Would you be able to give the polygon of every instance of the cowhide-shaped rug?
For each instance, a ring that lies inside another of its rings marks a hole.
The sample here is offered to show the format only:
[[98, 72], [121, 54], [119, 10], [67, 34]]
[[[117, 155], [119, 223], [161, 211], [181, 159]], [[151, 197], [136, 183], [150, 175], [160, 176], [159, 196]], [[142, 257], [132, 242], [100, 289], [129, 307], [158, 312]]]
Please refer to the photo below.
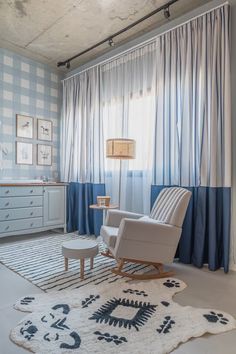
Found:
[[87, 287], [81, 289], [28, 296], [21, 299], [16, 303], [15, 308], [22, 311], [31, 312], [11, 332], [10, 337], [17, 344], [35, 353], [41, 354], [50, 353], [58, 354], [63, 353], [130, 353], [141, 354], [146, 353], [161, 354], [170, 352], [182, 342], [186, 342], [189, 338], [201, 336], [205, 333], [215, 334], [236, 328], [236, 321], [232, 316], [220, 310], [210, 309], [200, 309], [187, 306], [181, 306], [172, 300], [173, 295], [183, 290], [186, 286], [182, 281], [173, 278], [157, 280], [134, 282], [121, 281], [111, 284]]

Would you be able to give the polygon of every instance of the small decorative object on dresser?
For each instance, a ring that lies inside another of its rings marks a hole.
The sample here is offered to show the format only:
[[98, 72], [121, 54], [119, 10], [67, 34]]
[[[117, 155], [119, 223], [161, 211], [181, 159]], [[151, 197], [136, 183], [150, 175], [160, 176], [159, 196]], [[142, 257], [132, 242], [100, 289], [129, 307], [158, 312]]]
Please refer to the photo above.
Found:
[[44, 145], [38, 144], [37, 147], [37, 164], [40, 165], [51, 166], [52, 164], [52, 146], [50, 145]]
[[38, 119], [37, 122], [37, 134], [38, 140], [51, 141], [52, 141], [52, 121], [43, 119]]
[[16, 143], [16, 164], [20, 164], [31, 165], [33, 164], [33, 146], [31, 143], [17, 142]]
[[17, 137], [33, 139], [33, 117], [22, 115], [17, 114], [16, 117], [16, 135]]

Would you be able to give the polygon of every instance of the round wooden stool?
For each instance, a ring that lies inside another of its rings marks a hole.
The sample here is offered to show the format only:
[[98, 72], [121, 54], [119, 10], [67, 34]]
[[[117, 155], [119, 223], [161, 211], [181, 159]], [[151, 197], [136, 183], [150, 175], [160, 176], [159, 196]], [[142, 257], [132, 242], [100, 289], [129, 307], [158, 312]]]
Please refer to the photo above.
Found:
[[65, 259], [65, 269], [67, 272], [68, 268], [68, 260], [69, 258], [74, 259], [79, 259], [80, 261], [80, 275], [81, 279], [84, 279], [84, 262], [86, 258], [90, 258], [90, 269], [94, 268], [93, 267], [93, 262], [94, 258], [98, 253], [99, 249], [97, 244], [95, 241], [89, 240], [71, 240], [73, 241], [68, 241], [63, 243], [62, 246], [62, 253]]

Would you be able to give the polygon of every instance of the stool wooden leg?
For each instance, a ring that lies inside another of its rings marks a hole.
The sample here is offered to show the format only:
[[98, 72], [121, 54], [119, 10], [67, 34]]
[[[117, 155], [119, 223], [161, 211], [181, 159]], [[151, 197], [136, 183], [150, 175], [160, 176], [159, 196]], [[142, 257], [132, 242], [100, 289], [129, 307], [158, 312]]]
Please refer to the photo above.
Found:
[[68, 271], [68, 258], [65, 257], [64, 259], [65, 271]]
[[80, 259], [80, 276], [83, 281], [84, 278], [84, 259]]
[[93, 269], [94, 265], [94, 258], [92, 258], [94, 257], [90, 258], [90, 269]]

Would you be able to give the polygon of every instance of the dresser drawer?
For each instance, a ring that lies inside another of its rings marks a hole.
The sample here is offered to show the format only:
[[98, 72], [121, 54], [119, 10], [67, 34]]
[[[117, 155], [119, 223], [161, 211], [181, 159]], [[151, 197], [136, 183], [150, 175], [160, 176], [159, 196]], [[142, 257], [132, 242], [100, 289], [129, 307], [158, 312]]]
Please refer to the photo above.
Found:
[[7, 187], [3, 186], [5, 187], [0, 187], [0, 197], [8, 197], [23, 196], [27, 196], [42, 195], [43, 193], [43, 187], [41, 186], [27, 186]]
[[42, 227], [42, 217], [38, 218], [24, 219], [19, 220], [9, 221], [1, 221], [0, 224], [0, 233], [4, 233], [21, 230], [26, 230], [31, 229], [38, 228]]
[[10, 209], [4, 209], [0, 210], [0, 221], [5, 221], [19, 219], [33, 218], [38, 217], [42, 217], [43, 215], [43, 208], [41, 207], [34, 207], [30, 208], [26, 208]]
[[42, 206], [43, 202], [43, 197], [41, 196], [33, 196], [31, 197], [14, 197], [4, 198], [0, 198], [0, 209], [6, 209], [21, 208], [34, 207], [38, 206]]

